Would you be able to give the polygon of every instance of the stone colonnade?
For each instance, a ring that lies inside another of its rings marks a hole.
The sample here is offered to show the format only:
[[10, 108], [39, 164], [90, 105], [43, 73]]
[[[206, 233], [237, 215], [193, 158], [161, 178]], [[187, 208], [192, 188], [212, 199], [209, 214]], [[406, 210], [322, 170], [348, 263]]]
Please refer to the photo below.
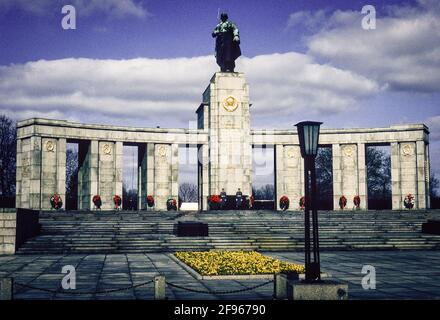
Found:
[[[93, 209], [92, 197], [98, 193], [103, 201], [102, 209], [113, 209], [113, 195], [122, 195], [123, 144], [138, 146], [138, 208], [147, 209], [146, 196], [153, 195], [157, 210], [166, 210], [166, 199], [178, 197], [179, 145], [190, 145], [198, 147], [198, 181], [199, 209], [207, 210], [207, 196], [220, 193], [223, 187], [228, 194], [234, 194], [239, 187], [245, 195], [250, 195], [252, 188], [252, 147], [274, 146], [275, 160], [274, 170], [276, 199], [277, 206], [281, 195], [287, 195], [291, 200], [291, 209], [299, 209], [299, 200], [303, 194], [303, 165], [296, 130], [251, 130], [250, 125], [250, 115], [249, 88], [243, 73], [215, 73], [203, 94], [202, 102], [197, 111], [197, 129], [142, 128], [83, 124], [59, 120], [35, 119], [24, 120], [17, 124], [17, 157], [16, 206], [20, 208], [50, 209], [50, 197], [56, 192], [66, 199], [66, 144], [71, 141], [79, 144], [78, 209]], [[347, 208], [353, 207], [353, 198], [359, 195], [362, 209], [367, 209], [367, 178], [365, 158], [366, 148], [370, 145], [391, 145], [392, 209], [402, 209], [405, 196], [411, 193], [415, 198], [415, 207], [420, 209], [429, 208], [429, 130], [423, 123], [382, 128], [356, 129], [321, 129], [320, 145], [332, 147], [334, 208], [339, 209], [339, 198], [343, 195], [348, 199]]]
[[[391, 147], [391, 168], [392, 210], [403, 209], [405, 197], [410, 194], [414, 197], [414, 208], [419, 209], [425, 209], [430, 207], [429, 198], [429, 179], [430, 175], [429, 160], [429, 132], [427, 127], [422, 124], [392, 126], [388, 128], [358, 129], [321, 129], [320, 145], [330, 147], [332, 151], [333, 193], [333, 207], [336, 211], [340, 208], [339, 203], [341, 196], [346, 197], [348, 210], [354, 208], [353, 198], [358, 195], [360, 199], [360, 209], [368, 209], [368, 195], [366, 159], [366, 148], [370, 146], [387, 145]], [[287, 195], [293, 205], [290, 209], [299, 209], [299, 200], [304, 194], [303, 170], [304, 166], [300, 153], [298, 138], [294, 130], [252, 130], [252, 144], [257, 145], [273, 145], [275, 154], [275, 188], [277, 201], [282, 195]]]

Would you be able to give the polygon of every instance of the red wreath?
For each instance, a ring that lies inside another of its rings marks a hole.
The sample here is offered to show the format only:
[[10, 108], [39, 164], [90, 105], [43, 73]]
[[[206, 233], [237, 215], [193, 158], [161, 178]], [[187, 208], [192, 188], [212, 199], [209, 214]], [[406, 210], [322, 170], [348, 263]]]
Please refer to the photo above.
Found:
[[356, 195], [353, 200], [353, 202], [355, 206], [356, 209], [358, 209], [360, 205], [360, 203], [361, 201], [359, 196], [357, 195]]
[[414, 200], [414, 196], [412, 194], [408, 194], [405, 198], [404, 200], [404, 204], [405, 208], [410, 209], [414, 208], [415, 201]]
[[300, 198], [299, 205], [302, 210], [305, 209], [305, 196], [303, 196]]
[[208, 197], [209, 208], [212, 210], [218, 210], [220, 206], [221, 199], [219, 195], [212, 195]]
[[100, 195], [95, 195], [92, 200], [92, 201], [98, 210], [99, 208], [100, 210], [101, 204], [102, 206], [102, 201]]
[[115, 209], [119, 209], [120, 205], [121, 207], [122, 200], [120, 196], [119, 195], [115, 195], [113, 198], [114, 203], [115, 205]]
[[343, 194], [340, 198], [339, 203], [339, 205], [342, 210], [346, 207], [347, 203], [347, 200], [345, 196]]
[[155, 203], [154, 202], [154, 197], [152, 195], [148, 195], [147, 198], [147, 203], [148, 207], [153, 207]]
[[52, 197], [51, 195], [50, 202], [53, 209], [58, 210], [62, 207], [63, 203], [61, 197], [58, 193], [55, 193]]
[[288, 197], [284, 195], [284, 196], [281, 197], [279, 203], [279, 207], [280, 205], [281, 210], [285, 211], [289, 208], [289, 204], [290, 202]]
[[173, 198], [171, 198], [167, 200], [167, 209], [168, 211], [175, 210], [173, 211], [177, 210], [177, 201]]

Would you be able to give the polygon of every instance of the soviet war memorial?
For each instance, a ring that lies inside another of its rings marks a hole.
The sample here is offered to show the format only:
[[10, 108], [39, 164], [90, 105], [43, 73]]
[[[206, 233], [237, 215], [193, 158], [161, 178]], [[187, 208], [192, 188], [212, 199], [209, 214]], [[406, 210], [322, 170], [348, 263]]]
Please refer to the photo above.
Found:
[[337, 5], [316, 1], [280, 1], [276, 7], [268, 3], [222, 1], [162, 2], [97, 0], [62, 4], [58, 1], [24, 2], [0, 1], [0, 43], [6, 44], [0, 55], [0, 300], [143, 300], [153, 304], [165, 299], [167, 318], [190, 316], [206, 318], [227, 315], [272, 318], [277, 310], [290, 310], [298, 300], [440, 300], [440, 214], [439, 207], [440, 133], [439, 94], [440, 6], [431, 0], [369, 4], [358, 1]]

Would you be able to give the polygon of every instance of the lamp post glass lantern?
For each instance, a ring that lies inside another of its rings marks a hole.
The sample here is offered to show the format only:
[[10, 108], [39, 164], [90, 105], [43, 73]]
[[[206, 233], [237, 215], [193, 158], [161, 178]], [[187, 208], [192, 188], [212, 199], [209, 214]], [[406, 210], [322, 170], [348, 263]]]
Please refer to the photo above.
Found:
[[[301, 154], [304, 159], [305, 207], [304, 210], [305, 226], [305, 266], [306, 270], [305, 281], [310, 282], [321, 281], [320, 272], [319, 236], [318, 233], [317, 194], [315, 164], [315, 160], [318, 151], [319, 141], [320, 126], [323, 122], [305, 121], [296, 124], [300, 146]], [[313, 255], [313, 262], [311, 256], [310, 218], [310, 210], [312, 213], [312, 233]]]

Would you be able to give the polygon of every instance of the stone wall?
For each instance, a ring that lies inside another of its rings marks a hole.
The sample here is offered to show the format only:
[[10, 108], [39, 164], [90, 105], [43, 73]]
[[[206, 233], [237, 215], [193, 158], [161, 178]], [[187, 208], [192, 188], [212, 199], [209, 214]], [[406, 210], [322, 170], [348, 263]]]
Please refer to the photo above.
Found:
[[0, 254], [14, 254], [16, 245], [16, 212], [0, 212]]
[[279, 199], [284, 195], [288, 197], [290, 201], [289, 210], [296, 210], [300, 209], [299, 202], [301, 197], [304, 196], [304, 161], [301, 156], [299, 145], [275, 145], [275, 188], [276, 194], [275, 196], [277, 209], [279, 210]]

